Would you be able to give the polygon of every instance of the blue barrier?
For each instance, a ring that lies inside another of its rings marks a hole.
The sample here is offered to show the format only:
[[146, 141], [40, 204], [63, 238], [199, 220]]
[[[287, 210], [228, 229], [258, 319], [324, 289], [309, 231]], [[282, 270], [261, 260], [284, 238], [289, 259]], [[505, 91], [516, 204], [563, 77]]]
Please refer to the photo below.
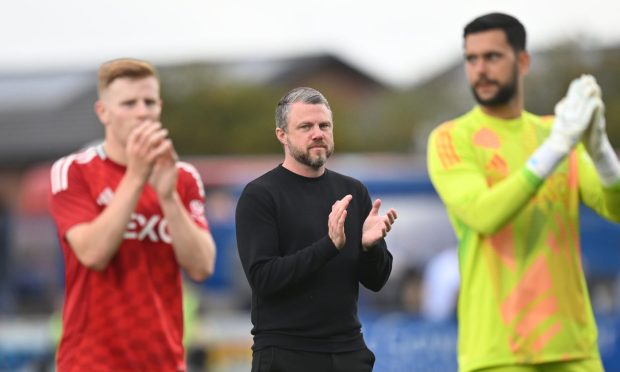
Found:
[[432, 323], [423, 321], [411, 315], [400, 313], [391, 313], [372, 318], [362, 317], [364, 337], [369, 348], [374, 352], [376, 357], [374, 372], [424, 372], [457, 371], [456, 349], [457, 331], [456, 323]]
[[[457, 345], [457, 322], [437, 323], [430, 323], [412, 315], [400, 313], [389, 313], [380, 316], [367, 315], [362, 317], [364, 337], [368, 346], [376, 355], [376, 362], [374, 372], [448, 372], [457, 371], [456, 349]], [[619, 341], [620, 327], [620, 316], [597, 316], [597, 322], [599, 330], [599, 347], [604, 366], [607, 371], [620, 371], [620, 345]]]

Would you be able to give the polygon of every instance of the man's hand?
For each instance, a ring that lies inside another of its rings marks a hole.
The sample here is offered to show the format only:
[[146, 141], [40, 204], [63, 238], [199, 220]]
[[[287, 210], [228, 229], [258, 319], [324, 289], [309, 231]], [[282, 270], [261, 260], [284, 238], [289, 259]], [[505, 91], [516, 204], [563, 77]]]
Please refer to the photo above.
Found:
[[164, 139], [153, 152], [157, 154], [161, 154], [155, 160], [149, 182], [156, 191], [160, 200], [164, 199], [171, 198], [176, 190], [178, 171], [176, 164], [178, 160], [178, 157], [170, 139]]
[[379, 240], [384, 238], [391, 229], [391, 227], [397, 217], [396, 211], [391, 207], [386, 215], [381, 216], [378, 214], [381, 203], [381, 199], [376, 199], [370, 212], [364, 223], [362, 233], [362, 247], [365, 252], [377, 244]]
[[583, 142], [587, 151], [592, 159], [597, 171], [603, 185], [610, 186], [615, 184], [620, 181], [620, 163], [614, 150], [609, 141], [606, 131], [606, 123], [604, 111], [605, 107], [602, 103], [595, 111], [593, 120], [584, 135]]
[[554, 170], [557, 166], [570, 152], [583, 136], [585, 131], [595, 119], [595, 112], [602, 108], [601, 91], [594, 78], [589, 75], [582, 75], [581, 77], [573, 80], [570, 85], [567, 95], [555, 107], [555, 119], [549, 137], [537, 149], [528, 160], [527, 167], [534, 175], [541, 179], [546, 179]]
[[337, 201], [332, 206], [332, 210], [328, 218], [328, 233], [331, 240], [338, 250], [341, 250], [344, 246], [346, 241], [346, 237], [344, 229], [344, 224], [347, 214], [347, 208], [353, 196], [349, 194]]
[[127, 173], [131, 176], [139, 177], [143, 183], [150, 177], [156, 158], [165, 152], [167, 148], [162, 148], [168, 134], [167, 129], [162, 128], [160, 122], [145, 121], [132, 130], [128, 137], [126, 146], [127, 166]]
[[571, 82], [567, 95], [555, 106], [555, 118], [549, 139], [551, 144], [555, 150], [567, 155], [573, 147], [577, 144], [592, 121], [595, 111], [602, 107], [601, 94], [600, 89], [595, 80], [591, 75], [583, 75]]
[[586, 130], [583, 138], [583, 142], [592, 159], [597, 159], [602, 155], [603, 147], [603, 143], [608, 140], [606, 132], [605, 107], [603, 104], [595, 110], [591, 125]]

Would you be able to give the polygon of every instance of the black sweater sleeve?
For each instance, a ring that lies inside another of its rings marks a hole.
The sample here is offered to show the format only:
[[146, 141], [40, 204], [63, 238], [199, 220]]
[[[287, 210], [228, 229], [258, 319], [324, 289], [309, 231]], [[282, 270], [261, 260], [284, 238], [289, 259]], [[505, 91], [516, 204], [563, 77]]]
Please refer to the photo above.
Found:
[[387, 250], [387, 246], [383, 238], [377, 245], [366, 252], [360, 252], [359, 278], [360, 282], [367, 288], [376, 292], [380, 290], [386, 283], [391, 273], [393, 259], [391, 253]]
[[[392, 262], [393, 258], [387, 247], [385, 240], [381, 239], [374, 247], [365, 252], [360, 245], [360, 251], [359, 270], [358, 274], [360, 283], [370, 290], [377, 292], [385, 285], [391, 273], [392, 267]], [[362, 198], [365, 204], [363, 216], [360, 216], [362, 225], [370, 212], [373, 205], [366, 187], [360, 183]]]
[[250, 183], [243, 191], [238, 202], [236, 210], [236, 231], [238, 251], [243, 268], [250, 285], [258, 295], [271, 296], [287, 289], [305, 279], [324, 265], [339, 252], [327, 235], [310, 245], [292, 254], [283, 256], [278, 247], [278, 231], [275, 201], [271, 197], [269, 193], [263, 185]]

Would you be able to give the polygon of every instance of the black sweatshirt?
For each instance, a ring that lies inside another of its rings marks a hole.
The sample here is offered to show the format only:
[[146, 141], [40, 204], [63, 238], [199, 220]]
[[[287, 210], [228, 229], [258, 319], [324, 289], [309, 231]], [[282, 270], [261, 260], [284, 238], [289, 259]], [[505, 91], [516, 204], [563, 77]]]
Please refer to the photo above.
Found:
[[[363, 252], [361, 242], [362, 226], [372, 207], [368, 191], [362, 183], [352, 178], [327, 170], [321, 177], [309, 178], [292, 173], [281, 165], [246, 185], [240, 197], [236, 211], [236, 232], [239, 255], [247, 278], [252, 289], [252, 318], [254, 341], [253, 349], [258, 350], [270, 346], [316, 352], [341, 352], [361, 349], [365, 346], [357, 313], [359, 283], [374, 291], [380, 290], [386, 282], [391, 272], [392, 258], [383, 239], [367, 252]], [[328, 237], [328, 219], [333, 203], [350, 193], [354, 197], [348, 206], [345, 224], [346, 244], [340, 252]]]

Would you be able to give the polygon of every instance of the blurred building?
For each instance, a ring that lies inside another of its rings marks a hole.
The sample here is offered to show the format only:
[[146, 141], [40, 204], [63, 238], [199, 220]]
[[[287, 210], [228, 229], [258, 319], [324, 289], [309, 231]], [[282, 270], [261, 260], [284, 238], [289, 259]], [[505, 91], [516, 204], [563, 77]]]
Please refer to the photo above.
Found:
[[[238, 60], [213, 62], [203, 62], [163, 66], [160, 69], [163, 85], [176, 91], [186, 89], [196, 84], [248, 84], [267, 87], [272, 86], [288, 89], [300, 86], [309, 86], [315, 88], [329, 96], [336, 96], [345, 97], [351, 101], [362, 102], [389, 88], [372, 76], [361, 70], [351, 63], [331, 54], [318, 54], [275, 59]], [[183, 75], [191, 80], [184, 79]]]
[[93, 108], [96, 97], [96, 76], [91, 72], [77, 72], [24, 75], [0, 76], [0, 159], [0, 168], [8, 168], [12, 169], [29, 166], [38, 162], [53, 159], [76, 150], [88, 142], [101, 137], [103, 130], [96, 117]]

